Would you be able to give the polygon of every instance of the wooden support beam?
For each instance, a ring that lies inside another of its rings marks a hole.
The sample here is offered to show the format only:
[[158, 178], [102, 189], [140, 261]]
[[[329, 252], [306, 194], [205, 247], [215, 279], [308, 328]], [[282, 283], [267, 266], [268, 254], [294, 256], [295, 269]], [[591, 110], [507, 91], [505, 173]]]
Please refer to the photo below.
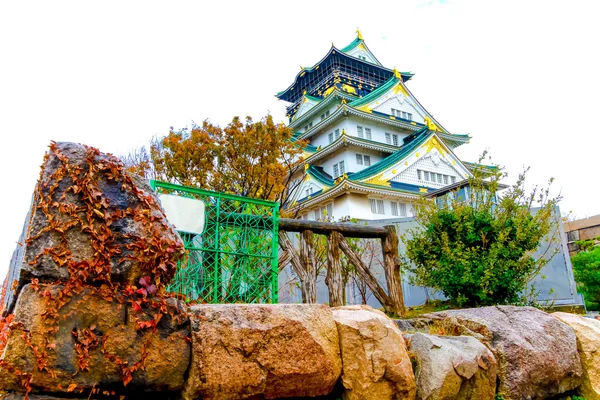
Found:
[[405, 312], [401, 277], [400, 264], [398, 253], [398, 237], [394, 226], [385, 226], [385, 228], [388, 232], [388, 234], [385, 238], [381, 240], [383, 253], [383, 263], [387, 286], [387, 294], [390, 299], [394, 314], [401, 317], [405, 317]]
[[328, 267], [325, 282], [328, 287], [329, 295], [329, 306], [334, 307], [345, 305], [344, 292], [344, 284], [342, 274], [342, 266], [340, 258], [340, 240], [341, 234], [337, 232], [333, 232], [329, 234], [327, 243], [328, 247], [327, 255]]
[[[295, 249], [290, 240], [286, 232], [279, 231], [279, 243], [282, 249], [289, 255], [292, 268], [302, 283], [305, 279], [305, 272], [298, 254]], [[281, 269], [281, 263], [280, 265], [280, 271]]]
[[283, 250], [280, 255], [278, 259], [278, 272], [281, 273], [290, 262], [292, 257], [289, 252], [290, 251], [284, 250]]
[[314, 243], [314, 235], [312, 231], [308, 230], [305, 230], [300, 233], [300, 259], [305, 272], [305, 279], [302, 283], [302, 288], [303, 303], [309, 304], [313, 304], [317, 302], [317, 290], [316, 286], [317, 280]]
[[377, 299], [382, 305], [387, 312], [395, 312], [392, 306], [391, 300], [379, 283], [362, 261], [354, 252], [345, 238], [342, 236], [340, 239], [340, 247], [343, 252], [351, 263], [355, 266], [357, 274], [367, 285]]
[[294, 232], [301, 232], [306, 230], [310, 230], [315, 234], [320, 234], [327, 235], [332, 232], [338, 232], [346, 237], [361, 238], [385, 238], [388, 232], [384, 227], [376, 226], [361, 225], [356, 223], [334, 223], [282, 218], [279, 221], [279, 229], [283, 231]]

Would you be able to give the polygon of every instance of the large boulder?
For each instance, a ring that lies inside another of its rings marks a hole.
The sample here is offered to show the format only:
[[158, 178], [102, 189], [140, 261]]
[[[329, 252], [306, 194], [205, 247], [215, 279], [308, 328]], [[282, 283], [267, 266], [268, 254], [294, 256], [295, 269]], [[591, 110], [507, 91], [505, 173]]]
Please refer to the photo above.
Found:
[[173, 299], [166, 300], [150, 299], [140, 307], [133, 307], [123, 298], [117, 298], [101, 289], [87, 287], [71, 295], [65, 295], [62, 286], [29, 284], [23, 288], [15, 308], [15, 316], [8, 342], [0, 362], [0, 389], [11, 390], [24, 390], [22, 377], [31, 377], [30, 385], [35, 391], [57, 393], [93, 389], [122, 389], [152, 391], [178, 391], [182, 389], [190, 358], [189, 325], [183, 304]]
[[410, 354], [414, 361], [417, 386], [417, 399], [422, 400], [442, 400], [446, 399], [461, 400], [493, 400], [496, 392], [497, 364], [495, 357], [488, 349], [475, 338], [466, 336], [449, 337], [418, 333], [406, 336]]
[[74, 143], [53, 143], [46, 155], [20, 241], [11, 261], [9, 273], [9, 290], [6, 297], [5, 314], [10, 313], [20, 288], [34, 279], [44, 282], [66, 281], [70, 279], [77, 279], [94, 285], [111, 282], [134, 283], [144, 276], [150, 276], [152, 281], [168, 282], [174, 274], [176, 262], [183, 254], [183, 243], [174, 229], [168, 222], [156, 196], [146, 181], [137, 176], [129, 175], [120, 161], [112, 155], [101, 153], [97, 149]]
[[506, 400], [537, 399], [548, 398], [576, 388], [581, 384], [583, 372], [580, 358], [578, 353], [575, 333], [568, 325], [534, 307], [498, 306], [459, 310], [453, 310], [423, 315], [431, 320], [431, 331], [438, 334], [455, 336], [466, 335], [476, 337], [493, 352], [499, 365], [499, 384], [498, 391]]
[[600, 400], [600, 321], [598, 320], [583, 317], [569, 313], [557, 312], [552, 315], [570, 326], [574, 331], [577, 338], [577, 343], [579, 354], [581, 358], [584, 371], [584, 377], [583, 382], [579, 390], [580, 394], [587, 400]]
[[333, 308], [333, 315], [337, 326], [341, 348], [342, 364], [342, 373], [341, 378], [344, 389], [343, 398], [347, 400], [368, 400], [372, 399], [387, 400], [414, 399], [416, 390], [415, 381], [411, 363], [406, 349], [406, 345], [401, 332], [392, 320], [383, 313], [368, 306], [346, 306]]
[[196, 399], [201, 398], [205, 400], [262, 398], [267, 399], [325, 395], [331, 392], [341, 372], [341, 364], [338, 335], [331, 311], [328, 306], [299, 304], [263, 305], [222, 304], [218, 305], [199, 305], [189, 308], [192, 333], [192, 361], [184, 393], [184, 399]]

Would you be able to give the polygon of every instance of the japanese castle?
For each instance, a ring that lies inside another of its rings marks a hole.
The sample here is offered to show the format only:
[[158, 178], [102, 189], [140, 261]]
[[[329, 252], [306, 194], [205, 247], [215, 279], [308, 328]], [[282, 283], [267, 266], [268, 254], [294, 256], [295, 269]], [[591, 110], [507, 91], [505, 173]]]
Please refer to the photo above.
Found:
[[344, 218], [370, 220], [413, 216], [411, 204], [415, 199], [444, 191], [439, 189], [457, 187], [471, 175], [472, 164], [461, 162], [453, 150], [471, 139], [468, 135], [451, 134], [422, 106], [406, 85], [414, 74], [384, 67], [368, 48], [361, 34], [358, 30], [357, 37], [348, 46], [338, 49], [333, 45], [325, 56], [313, 66], [302, 68], [288, 88], [276, 95], [281, 100], [288, 102], [287, 113], [290, 128], [294, 130], [294, 140], [305, 140], [309, 143], [304, 149], [304, 157], [292, 180], [297, 188], [285, 208], [300, 218], [315, 220], [338, 220]]

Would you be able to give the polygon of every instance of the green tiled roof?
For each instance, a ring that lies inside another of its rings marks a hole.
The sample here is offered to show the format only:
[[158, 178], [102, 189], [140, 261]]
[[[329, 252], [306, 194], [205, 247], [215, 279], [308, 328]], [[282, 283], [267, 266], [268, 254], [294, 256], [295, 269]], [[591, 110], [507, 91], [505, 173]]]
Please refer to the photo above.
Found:
[[395, 78], [397, 77], [392, 76], [389, 80], [370, 93], [363, 97], [353, 101], [348, 104], [353, 107], [361, 106], [367, 104], [376, 99], [392, 88], [401, 79]]
[[334, 186], [334, 180], [327, 176], [322, 172], [318, 169], [311, 165], [307, 171], [308, 174], [316, 180], [325, 185], [330, 186]]
[[353, 180], [361, 180], [372, 176], [390, 167], [403, 159], [411, 153], [415, 149], [424, 143], [434, 132], [430, 131], [426, 128], [422, 128], [422, 129], [414, 133], [415, 137], [412, 141], [405, 145], [401, 146], [399, 150], [391, 155], [385, 158], [379, 162], [356, 173], [352, 177]]
[[350, 44], [339, 50], [345, 53], [350, 51], [352, 50], [360, 44], [360, 43], [364, 41], [358, 38], [355, 38]]
[[470, 170], [472, 170], [477, 167], [483, 168], [491, 171], [495, 171], [499, 170], [499, 167], [495, 165], [487, 165], [470, 162], [463, 161], [463, 164]]

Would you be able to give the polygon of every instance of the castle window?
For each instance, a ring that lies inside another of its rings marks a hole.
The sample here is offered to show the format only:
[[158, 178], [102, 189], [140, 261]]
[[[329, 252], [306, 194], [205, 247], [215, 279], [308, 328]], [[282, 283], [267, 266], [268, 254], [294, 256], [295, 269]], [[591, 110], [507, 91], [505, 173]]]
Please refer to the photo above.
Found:
[[451, 177], [451, 183], [455, 183], [456, 181], [456, 177], [452, 176]]
[[359, 126], [357, 126], [357, 135], [359, 138], [363, 138], [364, 137], [363, 132], [363, 127]]
[[330, 114], [330, 112], [328, 109], [325, 114], [327, 118]]
[[444, 175], [444, 184], [448, 185], [449, 181], [449, 177], [448, 175]]
[[322, 122], [326, 117], [325, 114], [322, 114], [320, 118]]
[[339, 138], [340, 134], [340, 130], [338, 129], [336, 129], [335, 132], [335, 139]]
[[385, 132], [385, 139], [387, 144], [391, 144], [391, 134], [389, 132]]
[[418, 181], [419, 180], [423, 179], [422, 178], [422, 172], [421, 170], [417, 170]]
[[371, 164], [370, 156], [369, 155], [365, 155], [363, 156], [364, 160], [364, 165], [366, 166], [370, 166]]
[[406, 217], [407, 215], [407, 208], [405, 203], [399, 203], [399, 213], [401, 217]]
[[371, 140], [371, 129], [369, 128], [365, 128], [365, 133], [366, 139]]
[[358, 165], [363, 165], [363, 156], [360, 154], [356, 154], [356, 161]]
[[377, 199], [377, 213], [380, 214], [385, 214], [384, 205], [384, 204], [383, 200]]
[[331, 131], [328, 135], [328, 139], [330, 144], [334, 141], [334, 133], [332, 132]]
[[430, 179], [430, 175], [428, 171], [424, 171], [424, 179], [425, 181], [429, 181]]
[[393, 137], [393, 144], [394, 146], [398, 146], [399, 144], [399, 138], [397, 134], [392, 135]]
[[394, 216], [398, 216], [398, 204], [399, 203], [391, 201], [393, 202], [390, 202], [391, 208], [391, 214]]
[[321, 216], [320, 210], [318, 209], [316, 210], [314, 210], [314, 220], [316, 221], [320, 220]]
[[340, 162], [333, 165], [333, 170], [334, 178], [337, 178], [344, 175], [345, 173], [345, 168], [344, 161], [340, 161]]
[[383, 200], [379, 199], [369, 199], [371, 211], [374, 214], [385, 214], [384, 205], [384, 204]]

